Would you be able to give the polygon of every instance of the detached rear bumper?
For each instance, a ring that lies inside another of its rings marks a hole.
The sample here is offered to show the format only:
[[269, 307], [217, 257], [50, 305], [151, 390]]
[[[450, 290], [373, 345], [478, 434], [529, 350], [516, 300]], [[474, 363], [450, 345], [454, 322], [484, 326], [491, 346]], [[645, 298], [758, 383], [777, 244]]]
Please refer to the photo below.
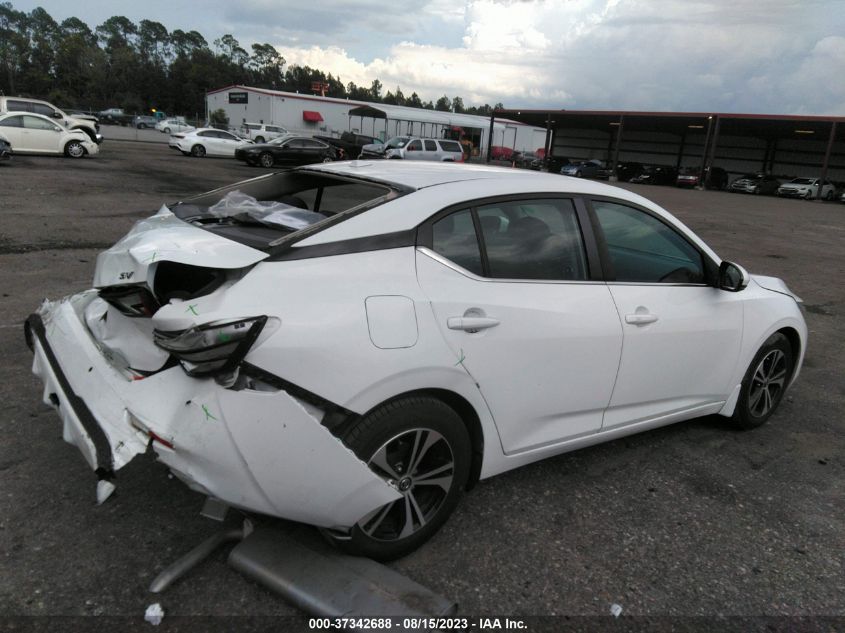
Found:
[[325, 527], [349, 527], [368, 512], [400, 496], [319, 423], [319, 413], [283, 391], [234, 390], [223, 388], [211, 379], [189, 378], [180, 367], [172, 367], [140, 380], [131, 378], [111, 364], [81, 318], [87, 305], [98, 295], [93, 290], [53, 303], [47, 302], [26, 321], [26, 338], [34, 352], [33, 371], [44, 383], [43, 401], [57, 410], [63, 422], [63, 439], [77, 446], [88, 464], [101, 479], [109, 479], [132, 458], [152, 446], [159, 459], [192, 489], [222, 500], [232, 506]]

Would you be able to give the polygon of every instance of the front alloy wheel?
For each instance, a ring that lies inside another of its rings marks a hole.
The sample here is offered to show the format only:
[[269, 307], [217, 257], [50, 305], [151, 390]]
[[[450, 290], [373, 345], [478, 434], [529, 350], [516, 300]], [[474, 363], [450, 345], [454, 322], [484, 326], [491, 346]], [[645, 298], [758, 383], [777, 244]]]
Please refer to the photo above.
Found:
[[402, 496], [398, 499], [371, 511], [360, 519], [346, 538], [330, 532], [323, 533], [339, 547], [350, 553], [385, 561], [400, 557], [419, 547], [439, 529], [454, 509], [467, 482], [471, 455], [469, 437], [463, 422], [456, 412], [440, 400], [428, 397], [412, 397], [391, 402], [376, 409], [353, 426], [344, 438], [346, 443], [367, 465], [371, 470]]
[[764, 424], [774, 412], [781, 401], [794, 368], [794, 355], [791, 345], [783, 334], [775, 332], [764, 344], [758, 352], [750, 365], [742, 384], [739, 398], [733, 418], [736, 425], [747, 430]]
[[205, 157], [206, 153], [204, 146], [198, 144], [193, 146], [191, 150], [191, 156], [200, 158]]

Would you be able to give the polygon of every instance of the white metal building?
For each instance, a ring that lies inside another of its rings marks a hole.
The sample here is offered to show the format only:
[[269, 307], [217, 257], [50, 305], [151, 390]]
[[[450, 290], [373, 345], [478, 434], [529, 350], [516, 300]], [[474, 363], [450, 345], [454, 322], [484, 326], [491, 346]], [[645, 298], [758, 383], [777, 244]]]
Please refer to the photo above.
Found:
[[[228, 115], [230, 128], [238, 128], [245, 122], [265, 123], [279, 125], [293, 132], [331, 136], [338, 136], [345, 131], [353, 131], [385, 139], [404, 133], [439, 139], [460, 127], [482, 157], [486, 154], [490, 122], [488, 117], [317, 96], [236, 85], [208, 92], [206, 98], [207, 112], [222, 109]], [[494, 123], [492, 145], [530, 151], [543, 147], [547, 130], [514, 121], [497, 118]]]

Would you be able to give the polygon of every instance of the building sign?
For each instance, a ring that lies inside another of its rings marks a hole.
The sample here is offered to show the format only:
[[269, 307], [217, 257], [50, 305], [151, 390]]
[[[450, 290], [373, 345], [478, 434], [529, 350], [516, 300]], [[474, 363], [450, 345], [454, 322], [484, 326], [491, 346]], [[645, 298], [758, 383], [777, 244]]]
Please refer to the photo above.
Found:
[[228, 104], [248, 104], [248, 92], [244, 91], [239, 92], [228, 92]]

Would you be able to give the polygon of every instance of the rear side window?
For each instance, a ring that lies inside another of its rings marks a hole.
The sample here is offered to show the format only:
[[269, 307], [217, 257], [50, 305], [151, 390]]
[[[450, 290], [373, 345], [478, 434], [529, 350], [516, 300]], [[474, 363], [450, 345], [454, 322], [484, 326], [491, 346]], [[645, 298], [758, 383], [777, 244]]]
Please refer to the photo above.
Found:
[[11, 99], [8, 99], [6, 102], [7, 111], [19, 111], [23, 112], [32, 111], [31, 104], [29, 102]]
[[[544, 280], [587, 280], [588, 270], [584, 246], [573, 202], [568, 198], [507, 201], [459, 211], [432, 224], [432, 249], [459, 265], [477, 274], [499, 279]], [[482, 237], [479, 243], [472, 216], [475, 213]]]
[[7, 118], [0, 122], [0, 126], [5, 127], [16, 127], [18, 128], [23, 127], [23, 116], [12, 116]]
[[700, 252], [675, 230], [655, 217], [638, 209], [606, 201], [593, 201], [592, 205], [604, 235], [616, 280], [626, 282], [663, 283], [705, 283], [703, 260]]
[[483, 275], [483, 269], [480, 249], [472, 217], [472, 210], [466, 209], [447, 216], [434, 223], [432, 227], [432, 242], [433, 250], [456, 264], [478, 275]]
[[459, 143], [455, 141], [440, 141], [440, 145], [444, 151], [462, 153], [463, 149]]
[[550, 280], [587, 280], [586, 256], [574, 206], [570, 199], [539, 199], [537, 200], [513, 201], [480, 207], [477, 211], [486, 247], [490, 276], [496, 278]]

